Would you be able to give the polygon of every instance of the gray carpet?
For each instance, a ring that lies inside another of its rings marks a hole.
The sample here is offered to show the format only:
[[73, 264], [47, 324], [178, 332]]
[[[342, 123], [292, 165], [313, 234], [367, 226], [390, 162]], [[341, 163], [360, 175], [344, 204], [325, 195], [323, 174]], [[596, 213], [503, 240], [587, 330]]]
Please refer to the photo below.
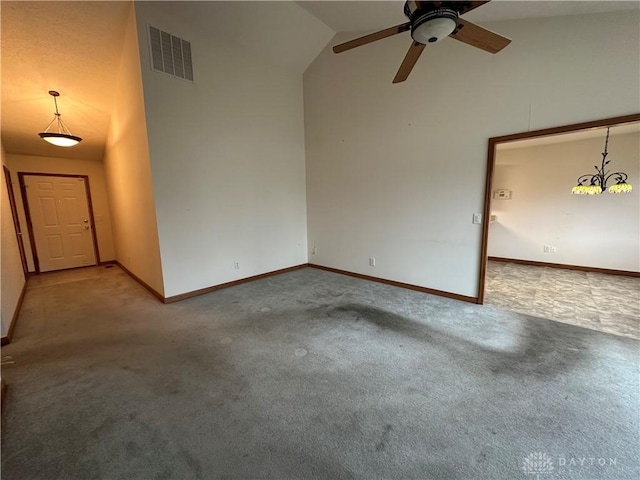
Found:
[[[2, 426], [2, 479], [350, 479], [473, 479], [640, 478], [639, 444], [639, 341], [500, 310], [496, 307], [472, 305], [312, 269], [299, 270], [169, 305], [162, 305], [118, 269], [98, 270], [94, 278], [30, 287], [13, 343], [1, 350], [16, 362], [2, 369], [9, 386]], [[535, 454], [548, 462], [527, 463]]]

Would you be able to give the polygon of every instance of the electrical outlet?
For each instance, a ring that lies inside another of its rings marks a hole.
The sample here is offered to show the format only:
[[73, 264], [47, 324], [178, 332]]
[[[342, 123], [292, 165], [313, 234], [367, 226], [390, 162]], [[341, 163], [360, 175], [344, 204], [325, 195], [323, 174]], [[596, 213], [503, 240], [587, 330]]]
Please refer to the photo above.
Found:
[[317, 253], [317, 249], [315, 245], [314, 245], [311, 252], [312, 255], [316, 255]]
[[475, 224], [481, 224], [482, 222], [482, 214], [478, 213], [474, 213], [473, 216], [472, 223]]
[[544, 245], [543, 248], [543, 253], [550, 253], [550, 246], [548, 245]]
[[556, 253], [556, 246], [550, 246], [550, 253]]
[[239, 262], [234, 262], [234, 269], [240, 269], [240, 267]]
[[371, 257], [369, 259], [369, 266], [374, 267], [376, 266], [376, 262], [375, 258]]

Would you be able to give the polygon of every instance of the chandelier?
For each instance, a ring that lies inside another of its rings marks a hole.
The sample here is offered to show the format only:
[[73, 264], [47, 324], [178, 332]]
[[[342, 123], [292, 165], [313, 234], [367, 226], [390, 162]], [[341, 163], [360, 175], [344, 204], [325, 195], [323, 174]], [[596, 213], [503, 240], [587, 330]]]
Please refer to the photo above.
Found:
[[[48, 92], [54, 98], [55, 110], [54, 117], [44, 131], [38, 134], [42, 139], [54, 145], [64, 147], [68, 147], [76, 145], [82, 140], [82, 138], [71, 134], [69, 130], [63, 122], [61, 118], [61, 114], [59, 113], [56, 99], [60, 94], [56, 91], [52, 90]], [[49, 130], [54, 123], [57, 123], [57, 132], [50, 132]]]
[[607, 189], [607, 183], [612, 177], [616, 183], [610, 186], [607, 190], [611, 193], [628, 193], [632, 191], [632, 185], [627, 183], [628, 175], [622, 172], [615, 172], [611, 173], [605, 169], [611, 160], [606, 160], [608, 154], [607, 150], [609, 137], [609, 126], [608, 128], [605, 143], [604, 152], [602, 152], [602, 162], [600, 167], [594, 166], [596, 170], [596, 174], [586, 174], [579, 177], [577, 181], [577, 185], [572, 189], [572, 194], [592, 195], [596, 195], [600, 194]]

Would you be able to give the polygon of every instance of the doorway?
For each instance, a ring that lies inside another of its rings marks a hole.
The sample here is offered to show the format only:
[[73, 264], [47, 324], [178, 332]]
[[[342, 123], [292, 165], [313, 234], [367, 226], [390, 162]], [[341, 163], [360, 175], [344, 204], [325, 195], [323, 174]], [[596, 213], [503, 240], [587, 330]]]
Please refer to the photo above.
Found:
[[[493, 138], [489, 142], [483, 230], [478, 303], [488, 303], [505, 309], [630, 336], [638, 336], [637, 288], [640, 283], [637, 262], [637, 219], [631, 218], [637, 210], [637, 199], [605, 193], [602, 197], [573, 197], [568, 193], [585, 159], [600, 146], [609, 128], [622, 137], [615, 137], [614, 146], [632, 154], [625, 157], [627, 164], [622, 169], [630, 174], [634, 171], [632, 183], [637, 182], [637, 164], [631, 166], [637, 156], [638, 114], [579, 124]], [[621, 157], [614, 156], [613, 172], [617, 170]]]
[[88, 176], [24, 172], [19, 172], [18, 175], [33, 256], [35, 272], [38, 273], [96, 265], [100, 262], [99, 258]]

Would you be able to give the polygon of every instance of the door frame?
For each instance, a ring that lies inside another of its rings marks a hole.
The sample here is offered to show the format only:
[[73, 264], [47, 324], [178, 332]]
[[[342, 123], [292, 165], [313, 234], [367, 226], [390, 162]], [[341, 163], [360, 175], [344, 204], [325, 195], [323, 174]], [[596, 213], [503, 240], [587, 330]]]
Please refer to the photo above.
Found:
[[615, 117], [580, 123], [525, 132], [489, 138], [488, 149], [483, 216], [482, 235], [480, 258], [480, 267], [478, 283], [478, 291], [477, 304], [484, 304], [485, 286], [486, 274], [488, 259], [488, 240], [491, 205], [491, 197], [493, 177], [495, 166], [496, 148], [498, 144], [533, 138], [566, 133], [593, 128], [636, 122], [640, 121], [640, 113]]
[[40, 172], [18, 172], [18, 178], [27, 226], [34, 265], [35, 274], [41, 274], [40, 269], [37, 249], [36, 247], [29, 205], [25, 186], [24, 177], [29, 176], [61, 177], [72, 178], [80, 178], [84, 179], [85, 191], [88, 209], [90, 230], [91, 230], [92, 242], [96, 262], [95, 265], [100, 265], [100, 260], [98, 244], [95, 229], [95, 223], [88, 175], [77, 174], [44, 173]]
[[11, 174], [7, 166], [3, 165], [3, 171], [5, 178], [8, 194], [8, 198], [17, 240], [18, 248], [21, 260], [22, 267], [25, 278], [28, 276], [28, 266], [23, 239], [23, 233], [21, 229], [15, 197], [13, 189]]

